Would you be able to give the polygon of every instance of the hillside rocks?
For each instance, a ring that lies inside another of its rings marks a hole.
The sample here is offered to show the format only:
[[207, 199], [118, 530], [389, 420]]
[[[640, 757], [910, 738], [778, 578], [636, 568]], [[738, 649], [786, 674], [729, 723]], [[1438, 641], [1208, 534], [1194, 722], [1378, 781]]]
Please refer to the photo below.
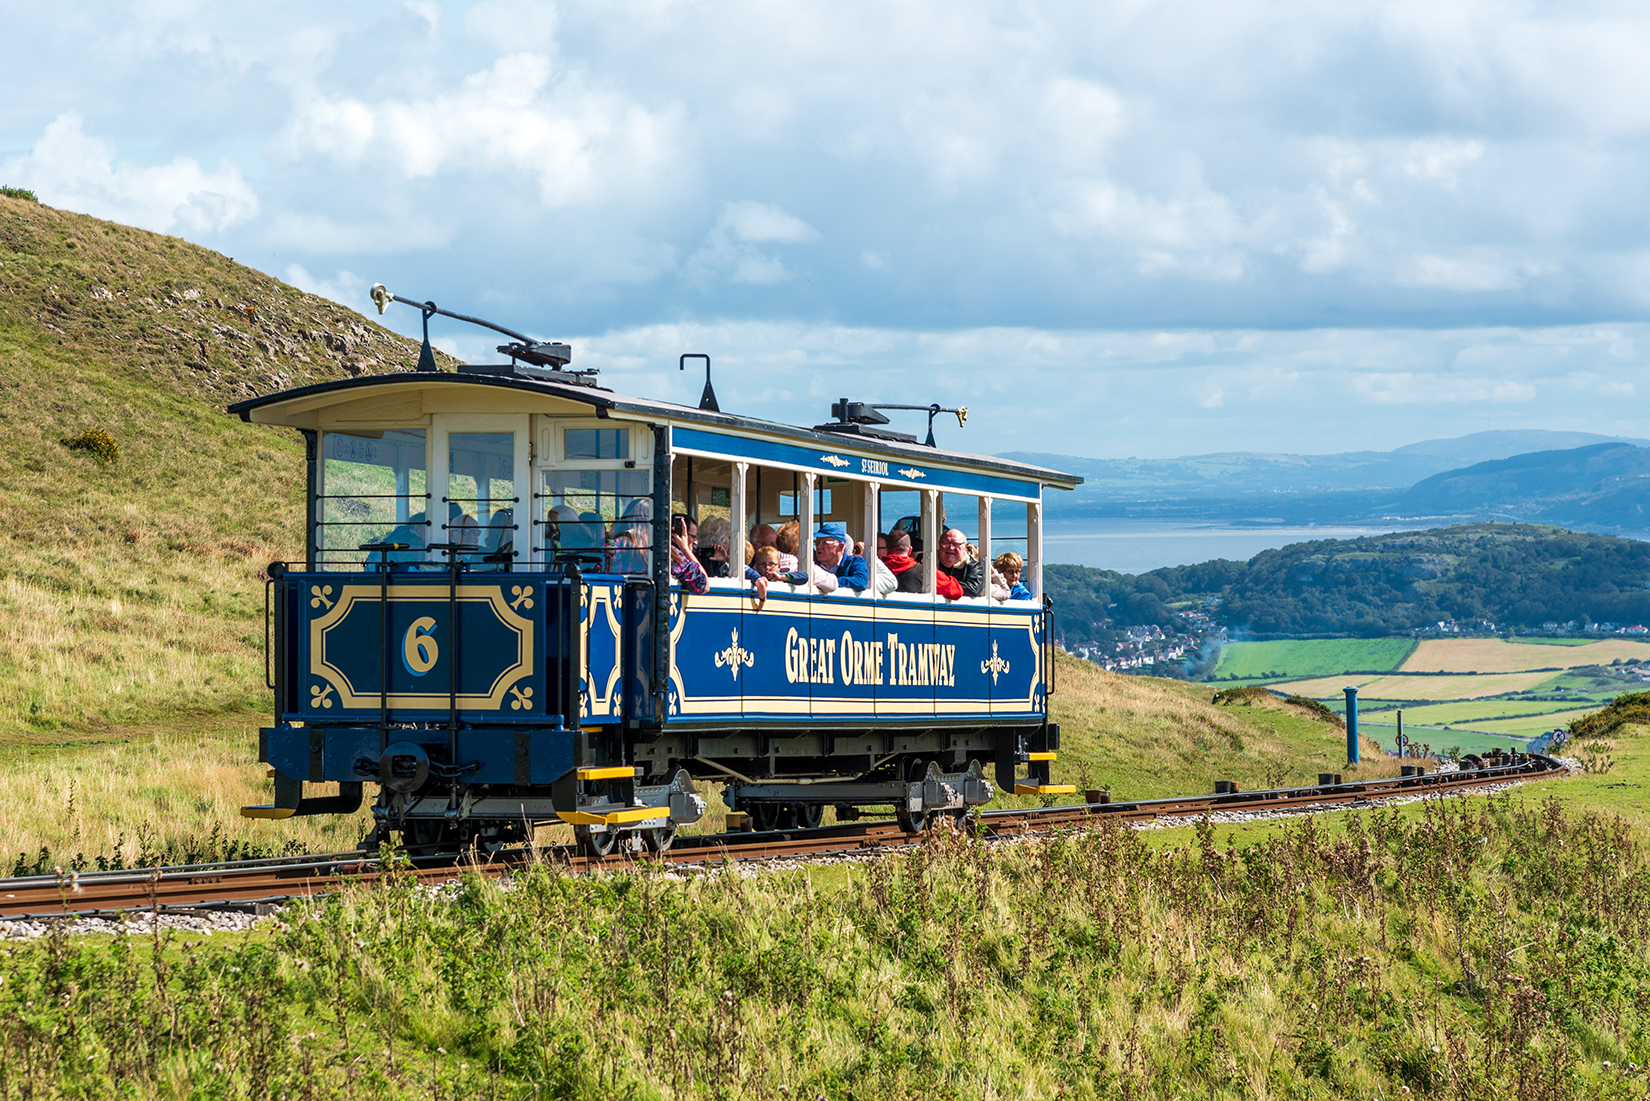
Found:
[[[186, 241], [24, 201], [0, 197], [0, 323], [44, 330], [62, 344], [153, 377], [216, 407], [258, 393], [345, 378], [409, 370], [417, 363], [419, 345], [325, 299], [306, 293]], [[445, 366], [455, 362], [437, 352]]]

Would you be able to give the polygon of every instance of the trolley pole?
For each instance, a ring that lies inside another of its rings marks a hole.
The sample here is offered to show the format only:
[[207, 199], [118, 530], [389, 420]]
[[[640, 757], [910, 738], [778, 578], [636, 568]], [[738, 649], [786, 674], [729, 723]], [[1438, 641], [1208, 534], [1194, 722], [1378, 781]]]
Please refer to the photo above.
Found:
[[1344, 688], [1346, 705], [1345, 714], [1347, 734], [1347, 764], [1352, 765], [1359, 764], [1357, 695], [1358, 689], [1352, 685]]

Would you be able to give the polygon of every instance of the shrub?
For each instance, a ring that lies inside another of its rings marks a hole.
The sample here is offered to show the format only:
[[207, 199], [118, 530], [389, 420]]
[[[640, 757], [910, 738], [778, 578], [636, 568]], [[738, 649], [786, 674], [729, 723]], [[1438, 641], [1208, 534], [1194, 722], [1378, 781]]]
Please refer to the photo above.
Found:
[[1570, 736], [1577, 738], [1606, 736], [1629, 724], [1650, 725], [1650, 692], [1622, 694], [1602, 710], [1572, 721], [1569, 725]]
[[25, 200], [38, 203], [38, 196], [31, 190], [3, 185], [0, 189], [0, 195], [10, 198]]
[[1272, 694], [1263, 686], [1254, 685], [1227, 689], [1216, 693], [1211, 702], [1215, 705], [1227, 705], [1240, 704], [1244, 706], [1250, 706], [1257, 700], [1272, 698]]
[[119, 446], [109, 433], [101, 429], [93, 429], [84, 432], [66, 444], [70, 450], [87, 452], [100, 463], [111, 464], [119, 461], [121, 455]]
[[1333, 725], [1344, 729], [1346, 724], [1344, 719], [1320, 701], [1303, 697], [1299, 695], [1292, 695], [1284, 700], [1285, 704], [1295, 706], [1307, 711], [1316, 717]]

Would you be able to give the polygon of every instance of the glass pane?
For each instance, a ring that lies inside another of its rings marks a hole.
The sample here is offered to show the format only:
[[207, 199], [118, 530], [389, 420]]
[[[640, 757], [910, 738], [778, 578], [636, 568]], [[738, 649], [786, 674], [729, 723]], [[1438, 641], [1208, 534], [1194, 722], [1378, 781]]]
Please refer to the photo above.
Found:
[[419, 429], [359, 435], [329, 432], [323, 435], [321, 495], [317, 503], [319, 557], [322, 563], [332, 567], [365, 561], [367, 555], [357, 549], [364, 543], [406, 543], [412, 550], [390, 555], [393, 560], [421, 560], [428, 537], [425, 431]]
[[578, 428], [564, 430], [564, 457], [568, 460], [628, 460], [631, 456], [630, 451], [629, 428]]
[[603, 552], [606, 568], [625, 573], [647, 574], [650, 562], [652, 504], [650, 470], [629, 470], [554, 470], [545, 472], [543, 491], [546, 503], [546, 530], [545, 545], [551, 556], [563, 552]]
[[449, 478], [444, 535], [447, 542], [476, 547], [483, 552], [508, 551], [513, 545], [515, 524], [514, 433], [454, 433], [448, 436]]

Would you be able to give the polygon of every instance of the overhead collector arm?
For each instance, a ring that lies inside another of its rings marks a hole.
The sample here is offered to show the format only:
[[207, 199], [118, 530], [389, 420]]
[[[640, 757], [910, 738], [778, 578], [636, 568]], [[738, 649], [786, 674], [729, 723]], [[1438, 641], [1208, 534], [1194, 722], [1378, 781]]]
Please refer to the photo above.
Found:
[[437, 314], [484, 327], [514, 338], [521, 343], [515, 345], [501, 346], [498, 350], [511, 356], [546, 366], [561, 367], [570, 361], [570, 349], [566, 344], [539, 342], [523, 334], [483, 319], [442, 309], [432, 301], [420, 302], [395, 295], [382, 284], [373, 284], [370, 294], [381, 316], [390, 302], [398, 302], [418, 308], [423, 316], [424, 335], [418, 367], [418, 371], [433, 371], [437, 370], [429, 338], [428, 326], [430, 317]]

